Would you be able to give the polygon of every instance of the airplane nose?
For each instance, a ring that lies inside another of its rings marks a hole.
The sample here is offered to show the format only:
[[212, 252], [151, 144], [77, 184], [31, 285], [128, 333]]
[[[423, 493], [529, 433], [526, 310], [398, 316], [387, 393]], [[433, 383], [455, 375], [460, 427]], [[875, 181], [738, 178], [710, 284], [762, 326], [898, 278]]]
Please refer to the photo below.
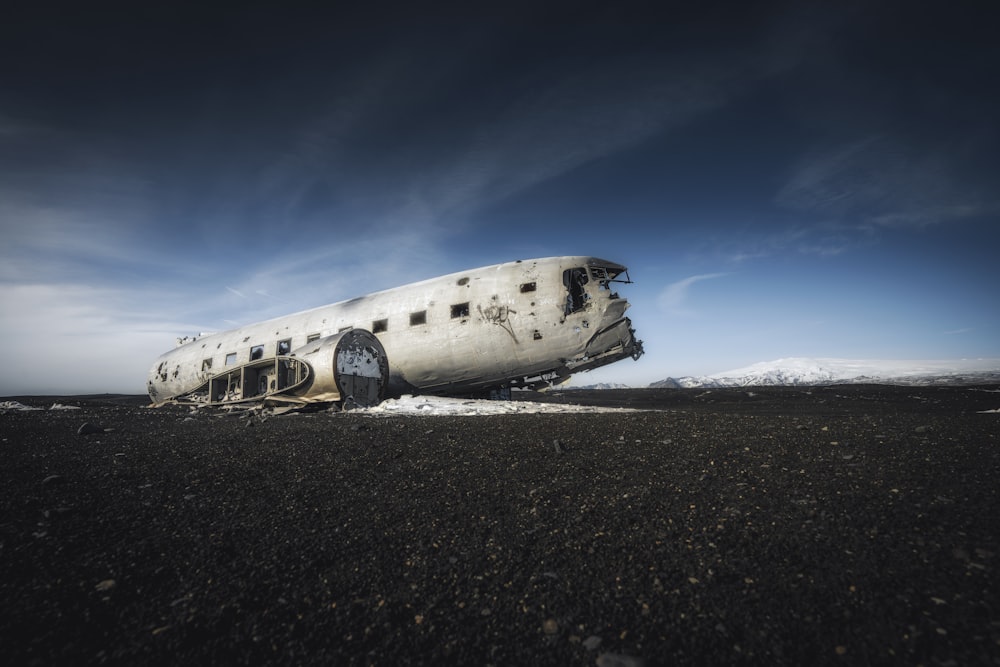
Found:
[[618, 299], [620, 300], [611, 301], [606, 308], [603, 319], [605, 323], [609, 324], [622, 318], [625, 311], [631, 306], [625, 299]]

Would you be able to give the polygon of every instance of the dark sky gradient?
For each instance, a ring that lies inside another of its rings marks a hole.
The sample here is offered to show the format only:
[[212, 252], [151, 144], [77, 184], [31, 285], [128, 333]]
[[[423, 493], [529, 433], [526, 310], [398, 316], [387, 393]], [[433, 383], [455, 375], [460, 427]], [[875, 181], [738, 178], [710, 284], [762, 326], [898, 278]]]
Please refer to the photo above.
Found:
[[997, 250], [1000, 237], [1000, 41], [995, 36], [998, 14], [968, 3], [781, 3], [507, 3], [490, 9], [381, 3], [322, 10], [250, 4], [238, 10], [174, 4], [125, 10], [37, 5], [7, 12], [0, 28], [0, 297], [6, 374], [0, 392], [142, 391], [147, 367], [178, 335], [226, 328], [461, 269], [538, 255], [593, 254], [627, 264], [636, 283], [623, 291], [648, 355], [579, 378], [643, 384], [668, 376], [711, 373], [785, 356], [903, 359], [1000, 357], [1000, 306]]

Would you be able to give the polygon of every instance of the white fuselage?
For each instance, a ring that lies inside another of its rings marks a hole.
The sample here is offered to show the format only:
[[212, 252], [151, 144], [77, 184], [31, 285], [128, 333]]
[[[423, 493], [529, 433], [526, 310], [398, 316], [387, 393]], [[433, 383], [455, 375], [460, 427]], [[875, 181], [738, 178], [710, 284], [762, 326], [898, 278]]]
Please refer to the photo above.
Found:
[[517, 261], [450, 274], [219, 333], [200, 336], [159, 357], [150, 372], [147, 388], [156, 404], [192, 392], [226, 367], [297, 352], [308, 343], [354, 327], [374, 333], [384, 348], [389, 364], [390, 392], [419, 391], [438, 393], [458, 393], [508, 386], [535, 386], [630, 356], [637, 358], [643, 351], [624, 315], [629, 303], [614, 292], [614, 278], [627, 270], [621, 265], [591, 257], [573, 256]]

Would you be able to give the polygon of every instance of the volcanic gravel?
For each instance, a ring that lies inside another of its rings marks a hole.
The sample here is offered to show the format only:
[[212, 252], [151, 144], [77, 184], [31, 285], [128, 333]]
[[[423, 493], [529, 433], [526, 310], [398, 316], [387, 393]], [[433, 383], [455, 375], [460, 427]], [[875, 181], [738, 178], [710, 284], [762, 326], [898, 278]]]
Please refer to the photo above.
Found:
[[[112, 396], [57, 400], [80, 409], [1, 413], [0, 664], [143, 663], [614, 665], [755, 664], [1000, 664], [1000, 413], [998, 388], [843, 386], [733, 390], [638, 390], [549, 394], [543, 400], [644, 408], [634, 412], [445, 417], [322, 412], [273, 416], [146, 408], [140, 400]], [[57, 401], [49, 397], [18, 400], [47, 408]]]

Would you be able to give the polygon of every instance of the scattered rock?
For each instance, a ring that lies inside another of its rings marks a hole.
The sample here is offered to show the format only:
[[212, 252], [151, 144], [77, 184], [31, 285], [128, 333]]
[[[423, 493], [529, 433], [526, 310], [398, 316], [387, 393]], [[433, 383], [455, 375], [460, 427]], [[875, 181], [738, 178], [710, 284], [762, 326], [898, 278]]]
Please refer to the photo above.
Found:
[[116, 587], [116, 581], [113, 579], [105, 579], [100, 582], [95, 586], [95, 590], [99, 592], [104, 592], [109, 591]]
[[602, 642], [602, 638], [595, 635], [591, 635], [584, 640], [582, 644], [586, 649], [591, 651], [595, 650], [599, 647]]
[[609, 653], [603, 653], [596, 660], [597, 667], [645, 667], [645, 660], [642, 658], [623, 654]]
[[65, 482], [65, 479], [62, 475], [54, 474], [46, 477], [42, 480], [42, 485], [46, 486], [50, 486], [58, 484]]
[[104, 433], [106, 429], [90, 422], [86, 422], [78, 428], [77, 435], [86, 435]]

